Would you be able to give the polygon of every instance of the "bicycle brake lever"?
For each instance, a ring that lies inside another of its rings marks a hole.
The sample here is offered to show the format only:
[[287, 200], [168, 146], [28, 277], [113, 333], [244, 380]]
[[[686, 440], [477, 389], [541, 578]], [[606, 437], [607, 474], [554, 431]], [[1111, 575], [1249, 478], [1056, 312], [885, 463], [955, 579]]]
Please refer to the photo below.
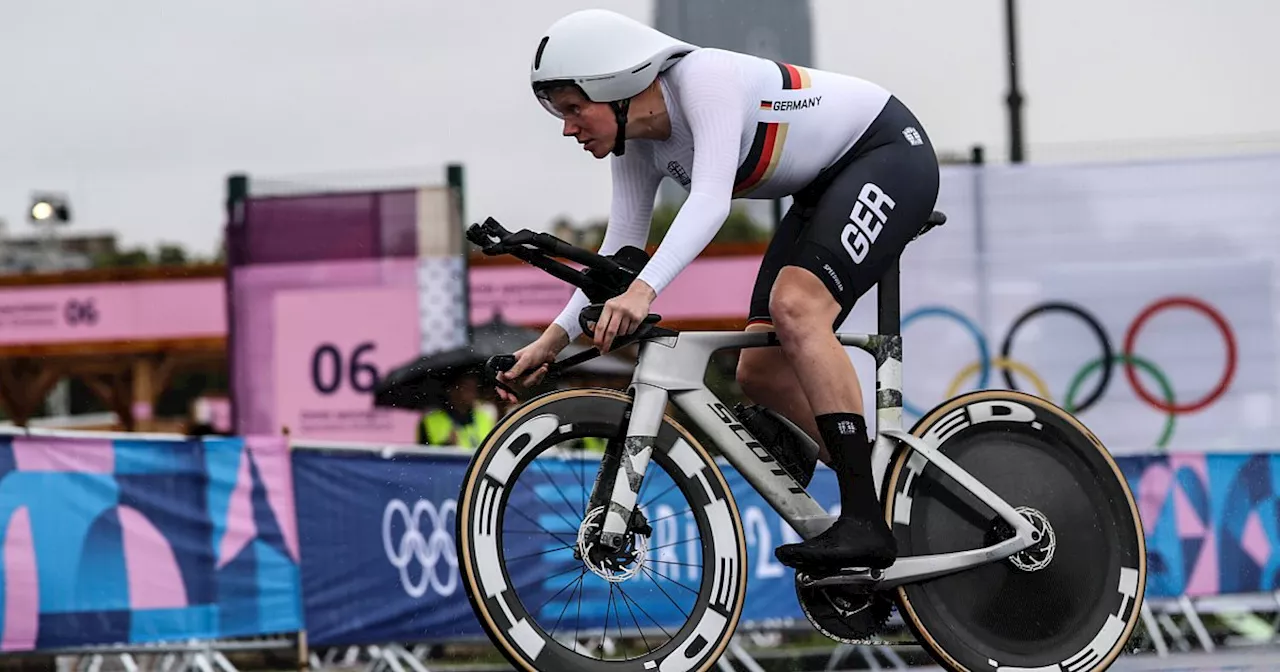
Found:
[[[498, 374], [509, 370], [516, 365], [517, 359], [514, 355], [507, 354], [491, 356], [485, 363], [484, 368], [485, 376], [495, 385], [518, 399], [519, 394], [499, 379]], [[549, 378], [559, 375], [565, 366], [558, 362], [550, 362], [545, 376]]]
[[508, 354], [491, 356], [485, 363], [486, 371], [491, 375], [495, 375], [499, 372], [504, 372], [511, 369], [516, 364], [517, 359], [514, 355]]
[[514, 355], [507, 354], [493, 356], [488, 359], [484, 366], [485, 375], [493, 384], [514, 397], [519, 398], [519, 395], [514, 390], [504, 383], [498, 378], [498, 374], [509, 370], [516, 365], [517, 359]]
[[598, 323], [605, 305], [601, 303], [599, 304], [592, 304], [582, 309], [579, 313], [578, 317], [579, 325], [585, 334], [594, 339], [594, 330], [588, 327], [588, 323]]

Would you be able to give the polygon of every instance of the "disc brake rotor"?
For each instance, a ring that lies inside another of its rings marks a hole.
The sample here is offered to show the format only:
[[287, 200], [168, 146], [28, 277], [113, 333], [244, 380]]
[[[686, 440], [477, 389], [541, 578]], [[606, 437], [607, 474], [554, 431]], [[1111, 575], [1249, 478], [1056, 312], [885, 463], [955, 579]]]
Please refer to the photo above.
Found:
[[1052, 560], [1056, 549], [1056, 536], [1051, 525], [1043, 513], [1030, 507], [1022, 506], [1015, 510], [1032, 524], [1038, 537], [1037, 543], [1010, 557], [1010, 562], [1019, 569], [1026, 572], [1038, 571], [1047, 567]]
[[642, 522], [643, 530], [628, 530], [627, 542], [618, 552], [613, 552], [599, 544], [599, 531], [603, 524], [605, 507], [598, 507], [587, 514], [579, 528], [576, 547], [576, 554], [593, 573], [611, 583], [620, 583], [633, 577], [642, 569], [647, 558], [648, 542], [647, 525]]

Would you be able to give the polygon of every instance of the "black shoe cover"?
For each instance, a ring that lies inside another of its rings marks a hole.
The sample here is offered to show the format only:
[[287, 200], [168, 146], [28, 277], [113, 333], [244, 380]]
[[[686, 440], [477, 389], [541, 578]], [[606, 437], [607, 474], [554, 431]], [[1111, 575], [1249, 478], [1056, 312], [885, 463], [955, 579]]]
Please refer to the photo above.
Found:
[[860, 568], [883, 569], [893, 564], [897, 556], [896, 542], [887, 524], [881, 519], [862, 520], [842, 515], [832, 526], [818, 536], [799, 543], [782, 545], [775, 550], [775, 557], [784, 565], [797, 569], [815, 569], [832, 571], [847, 568]]

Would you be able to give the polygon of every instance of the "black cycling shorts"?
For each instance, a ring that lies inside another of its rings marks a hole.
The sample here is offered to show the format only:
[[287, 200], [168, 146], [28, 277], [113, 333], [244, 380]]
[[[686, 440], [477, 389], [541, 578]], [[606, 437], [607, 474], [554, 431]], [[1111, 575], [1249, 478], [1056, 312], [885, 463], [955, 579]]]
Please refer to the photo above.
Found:
[[768, 309], [771, 291], [782, 266], [803, 267], [821, 279], [842, 308], [833, 326], [834, 330], [845, 320], [858, 299], [875, 285], [922, 227], [935, 206], [939, 188], [939, 167], [934, 149], [920, 122], [896, 97], [892, 97], [856, 144], [840, 159], [795, 196], [795, 202], [783, 218], [764, 255], [752, 293], [748, 323], [773, 323]]

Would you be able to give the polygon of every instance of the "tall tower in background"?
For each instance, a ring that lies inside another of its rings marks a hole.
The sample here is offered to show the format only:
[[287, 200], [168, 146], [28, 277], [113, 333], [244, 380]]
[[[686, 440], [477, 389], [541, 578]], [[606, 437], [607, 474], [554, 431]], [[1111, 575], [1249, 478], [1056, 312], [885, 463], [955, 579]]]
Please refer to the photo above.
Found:
[[[811, 10], [809, 0], [654, 0], [654, 27], [665, 33], [699, 46], [721, 48], [797, 65], [813, 67]], [[663, 180], [659, 193], [659, 202], [681, 202], [687, 193], [673, 181], [668, 178]], [[758, 222], [765, 223], [770, 220], [770, 203], [760, 202], [746, 206]]]
[[814, 67], [812, 60], [811, 12], [808, 0], [655, 0], [655, 28], [677, 38], [699, 46], [721, 48], [804, 66]]

